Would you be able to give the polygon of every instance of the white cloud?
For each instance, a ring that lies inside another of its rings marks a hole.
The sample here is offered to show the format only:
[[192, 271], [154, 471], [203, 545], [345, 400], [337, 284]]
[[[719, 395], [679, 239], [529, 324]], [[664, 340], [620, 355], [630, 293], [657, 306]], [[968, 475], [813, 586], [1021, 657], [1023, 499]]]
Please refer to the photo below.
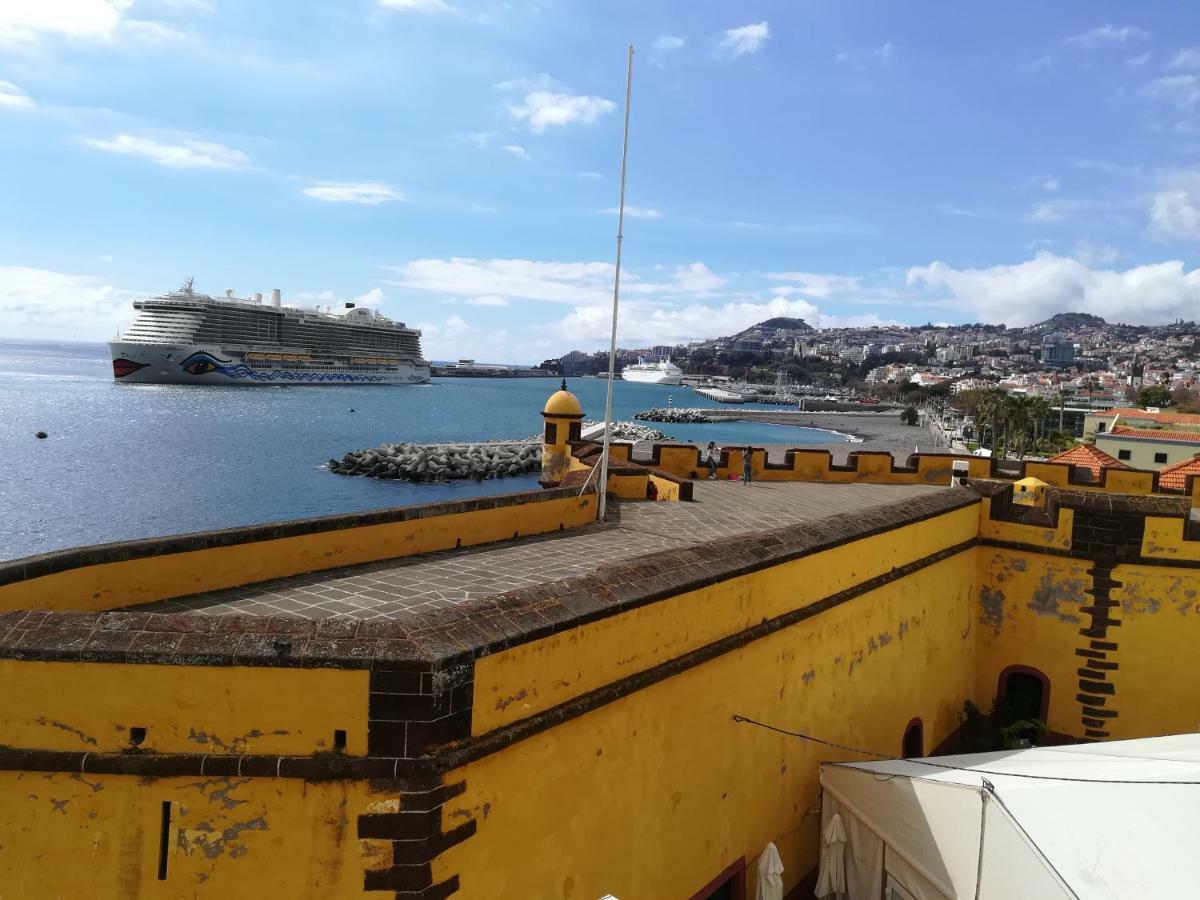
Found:
[[163, 22], [153, 20], [133, 19], [126, 19], [122, 25], [122, 30], [134, 39], [147, 43], [158, 44], [186, 40], [188, 36], [176, 28]]
[[132, 318], [131, 300], [136, 296], [133, 292], [118, 289], [95, 276], [68, 274], [28, 267], [10, 266], [0, 268], [0, 321], [5, 321], [5, 337], [16, 337], [94, 340], [101, 336], [112, 336]]
[[[625, 207], [625, 215], [632, 218], [653, 219], [657, 219], [662, 218], [662, 213], [658, 210], [653, 208], [636, 206], [627, 204]], [[617, 215], [620, 210], [616, 207], [612, 207], [602, 210], [602, 212], [613, 215]]]
[[603, 178], [601, 173], [590, 171], [577, 172], [576, 177], [587, 180], [598, 180]]
[[242, 151], [226, 147], [217, 143], [187, 139], [166, 143], [156, 140], [122, 133], [108, 139], [80, 138], [82, 143], [92, 148], [116, 154], [139, 156], [165, 167], [182, 168], [243, 169], [249, 166], [249, 157]]
[[1140, 93], [1149, 98], [1169, 103], [1182, 110], [1188, 110], [1200, 103], [1200, 76], [1189, 74], [1181, 74], [1153, 79], [1141, 88]]
[[[809, 302], [776, 297], [736, 300], [721, 304], [692, 304], [682, 307], [665, 307], [642, 301], [623, 302], [619, 322], [619, 344], [626, 345], [669, 344], [733, 334], [766, 319], [781, 316], [803, 318], [812, 325], [822, 320], [819, 310]], [[556, 329], [562, 339], [577, 347], [580, 342], [597, 343], [605, 341], [611, 327], [611, 311], [602, 307], [589, 306], [577, 308], [558, 323]]]
[[1132, 68], [1139, 68], [1147, 64], [1151, 58], [1151, 54], [1147, 52], [1130, 57], [1125, 61], [1126, 65]]
[[[399, 277], [392, 283], [416, 291], [439, 294], [454, 298], [499, 298], [544, 301], [575, 305], [610, 306], [614, 267], [608, 262], [550, 262], [519, 259], [500, 259], [482, 260], [456, 257], [448, 259], [419, 259], [400, 266], [387, 267]], [[666, 280], [646, 281], [628, 269], [622, 270], [622, 297], [656, 297], [675, 302], [685, 297], [708, 297], [727, 282], [709, 269], [702, 261], [676, 266]], [[493, 301], [480, 305], [497, 305]]]
[[468, 305], [482, 307], [507, 307], [511, 304], [503, 297], [498, 295], [485, 295], [467, 299], [465, 302]]
[[1070, 37], [1064, 43], [1082, 49], [1097, 49], [1114, 45], [1121, 45], [1131, 41], [1144, 40], [1150, 36], [1148, 31], [1136, 26], [1125, 26], [1119, 27], [1110, 23]]
[[1128, 214], [1138, 205], [1134, 199], [1104, 200], [1081, 198], [1059, 198], [1035, 204], [1025, 216], [1026, 221], [1034, 223], [1052, 223], [1065, 221], [1086, 215], [1093, 218], [1099, 216], [1126, 224], [1133, 224]]
[[378, 205], [386, 202], [406, 201], [408, 197], [388, 184], [380, 182], [320, 182], [315, 185], [303, 189], [302, 193], [309, 197], [327, 202], [338, 203], [351, 203], [365, 205]]
[[578, 122], [591, 125], [599, 116], [612, 112], [616, 107], [613, 101], [599, 97], [538, 90], [526, 93], [522, 102], [508, 105], [508, 111], [514, 119], [525, 122], [533, 133], [543, 133], [548, 126], [563, 126]]
[[717, 54], [733, 58], [737, 58], [741, 56], [758, 52], [770, 37], [769, 26], [767, 20], [724, 31], [717, 45]]
[[707, 295], [726, 284], [727, 280], [713, 273], [703, 262], [698, 261], [690, 264], [677, 267], [672, 274], [672, 280], [679, 291], [697, 295]]
[[787, 271], [766, 274], [769, 279], [794, 284], [799, 292], [817, 299], [825, 299], [840, 293], [857, 290], [862, 286], [858, 277], [836, 274]]
[[464, 297], [497, 296], [574, 304], [593, 303], [602, 304], [610, 301], [613, 265], [600, 262], [547, 262], [519, 259], [497, 259], [485, 260], [456, 257], [448, 259], [419, 259], [391, 269], [398, 276], [397, 285], [416, 290]]
[[1042, 56], [1027, 62], [1019, 63], [1016, 68], [1019, 73], [1027, 75], [1034, 75], [1040, 72], [1049, 70], [1053, 68], [1053, 59], [1049, 56]]
[[976, 210], [951, 203], [945, 202], [938, 204], [937, 208], [939, 212], [950, 216], [966, 218], [977, 218], [981, 216], [980, 212]]
[[435, 13], [452, 12], [452, 7], [442, 0], [378, 0], [380, 8], [400, 12]]
[[112, 41], [125, 38], [146, 43], [160, 43], [182, 39], [186, 36], [171, 25], [157, 20], [127, 18], [126, 14], [132, 6], [132, 0], [0, 0], [0, 46], [34, 46], [49, 38], [73, 40]]
[[1193, 46], [1179, 50], [1167, 64], [1165, 68], [1176, 70], [1191, 70], [1200, 69], [1200, 46]]
[[502, 150], [519, 159], [530, 159], [530, 156], [527, 150], [523, 147], [518, 145], [506, 144], [501, 147]]
[[6, 0], [0, 3], [0, 43], [32, 43], [44, 36], [51, 36], [82, 39], [105, 39], [111, 37], [121, 20], [122, 16], [131, 4], [131, 0]]
[[497, 90], [510, 93], [525, 93], [533, 91], [553, 91], [562, 89], [563, 85], [547, 73], [542, 72], [531, 77], [524, 76], [499, 82], [494, 85]]
[[366, 307], [374, 309], [378, 309], [388, 298], [381, 288], [375, 287], [360, 295], [353, 297], [350, 302], [352, 302], [358, 307]]
[[1200, 270], [1185, 271], [1183, 261], [1173, 260], [1121, 270], [1094, 270], [1081, 261], [1041, 251], [1033, 259], [1013, 265], [1000, 265], [985, 269], [956, 269], [940, 261], [908, 269], [907, 282], [910, 287], [922, 286], [943, 292], [951, 302], [963, 308], [964, 318], [999, 319], [1010, 324], [1030, 324], [1059, 312], [1086, 311], [1113, 321], [1162, 322], [1182, 316], [1191, 319], [1200, 300]]
[[865, 49], [837, 53], [835, 58], [837, 62], [850, 65], [863, 70], [868, 68], [887, 65], [890, 61], [894, 53], [894, 46], [890, 41], [877, 48]]
[[32, 108], [34, 104], [30, 97], [19, 86], [7, 81], [0, 81], [0, 109]]
[[653, 42], [652, 49], [659, 54], [664, 54], [678, 50], [685, 46], [685, 39], [681, 37], [673, 35], [661, 35]]
[[1167, 172], [1162, 178], [1160, 188], [1151, 198], [1148, 212], [1151, 229], [1162, 237], [1195, 240], [1200, 239], [1200, 172]]
[[1087, 241], [1081, 241], [1075, 247], [1071, 254], [1073, 258], [1088, 266], [1109, 265], [1119, 257], [1119, 250], [1115, 246], [1104, 244], [1093, 244]]

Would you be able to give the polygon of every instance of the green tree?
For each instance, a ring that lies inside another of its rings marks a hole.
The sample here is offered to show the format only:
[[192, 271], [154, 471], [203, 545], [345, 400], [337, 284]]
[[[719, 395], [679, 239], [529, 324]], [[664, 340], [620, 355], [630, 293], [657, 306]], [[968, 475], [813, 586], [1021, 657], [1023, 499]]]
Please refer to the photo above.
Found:
[[1144, 408], [1151, 407], [1162, 407], [1170, 404], [1171, 400], [1171, 392], [1167, 387], [1160, 385], [1144, 386], [1138, 393], [1138, 401], [1140, 406]]
[[909, 426], [916, 426], [919, 422], [919, 414], [916, 408], [912, 406], [907, 406], [901, 413], [900, 418], [902, 423]]

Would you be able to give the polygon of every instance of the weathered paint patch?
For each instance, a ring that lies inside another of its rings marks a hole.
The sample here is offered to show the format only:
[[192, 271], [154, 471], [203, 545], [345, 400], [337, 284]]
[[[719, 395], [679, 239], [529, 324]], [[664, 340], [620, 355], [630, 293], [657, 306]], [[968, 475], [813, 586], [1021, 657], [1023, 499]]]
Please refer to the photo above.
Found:
[[219, 830], [206, 821], [200, 822], [193, 828], [179, 830], [178, 847], [189, 855], [198, 850], [208, 859], [212, 860], [227, 854], [231, 858], [236, 859], [248, 853], [248, 847], [239, 839], [242, 833], [248, 831], [265, 831], [269, 829], [264, 815], [246, 821], [233, 823]]
[[1028, 604], [1029, 608], [1039, 615], [1051, 616], [1064, 623], [1077, 624], [1081, 620], [1077, 614], [1065, 611], [1059, 607], [1068, 604], [1081, 605], [1085, 597], [1083, 584], [1079, 579], [1067, 578], [1056, 580], [1052, 571], [1048, 571], [1042, 577]]
[[985, 585], [980, 588], [980, 612], [979, 621], [981, 625], [989, 626], [998, 634], [1003, 625], [1005, 596], [1003, 592], [989, 586]]

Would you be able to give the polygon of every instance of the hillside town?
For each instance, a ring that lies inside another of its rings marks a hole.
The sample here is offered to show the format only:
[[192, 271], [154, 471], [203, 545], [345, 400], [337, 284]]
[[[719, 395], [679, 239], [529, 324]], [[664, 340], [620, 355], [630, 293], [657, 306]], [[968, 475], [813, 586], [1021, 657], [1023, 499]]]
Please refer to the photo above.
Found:
[[[932, 390], [934, 396], [997, 388], [1009, 394], [1033, 396], [1088, 409], [1106, 409], [1127, 404], [1145, 388], [1153, 406], [1193, 406], [1200, 372], [1200, 325], [1190, 321], [1156, 326], [1115, 325], [1087, 313], [1063, 313], [1030, 327], [1012, 327], [996, 324], [855, 327], [817, 330], [800, 319], [778, 318], [759, 323], [735, 335], [677, 345], [618, 349], [617, 367], [642, 359], [669, 358], [688, 374], [769, 383], [782, 382], [834, 388], [854, 388], [864, 394], [891, 399], [908, 387]], [[574, 352], [556, 360], [546, 360], [540, 367], [568, 375], [595, 374], [606, 369], [607, 354]]]

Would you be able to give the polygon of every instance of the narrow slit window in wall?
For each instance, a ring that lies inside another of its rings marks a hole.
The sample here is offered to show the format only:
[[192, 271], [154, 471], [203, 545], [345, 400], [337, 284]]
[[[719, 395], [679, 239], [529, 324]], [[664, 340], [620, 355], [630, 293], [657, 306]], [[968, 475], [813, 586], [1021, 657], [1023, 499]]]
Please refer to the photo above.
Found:
[[169, 843], [171, 826], [172, 806], [171, 801], [163, 801], [161, 809], [161, 826], [158, 870], [157, 879], [165, 882], [168, 872]]

